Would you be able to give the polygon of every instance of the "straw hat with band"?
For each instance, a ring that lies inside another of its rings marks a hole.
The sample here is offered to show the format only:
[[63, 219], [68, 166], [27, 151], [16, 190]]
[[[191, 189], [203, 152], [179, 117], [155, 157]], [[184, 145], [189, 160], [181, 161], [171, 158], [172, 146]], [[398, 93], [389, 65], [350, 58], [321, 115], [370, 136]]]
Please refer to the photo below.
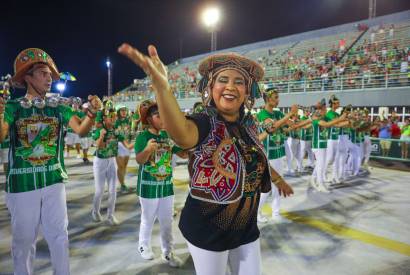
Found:
[[44, 51], [40, 49], [36, 48], [29, 48], [20, 52], [16, 58], [14, 64], [14, 74], [11, 80], [12, 85], [17, 88], [25, 88], [25, 82], [24, 77], [34, 65], [39, 63], [47, 65], [51, 71], [51, 76], [53, 81], [57, 81], [60, 79], [60, 75], [56, 66], [52, 58]]
[[250, 59], [235, 53], [222, 53], [209, 56], [200, 63], [198, 70], [202, 77], [198, 84], [198, 92], [202, 94], [202, 100], [205, 106], [208, 106], [211, 101], [211, 97], [212, 97], [208, 88], [212, 85], [216, 75], [225, 70], [232, 69], [237, 71], [242, 74], [245, 79], [247, 86], [249, 95], [248, 99], [245, 103], [246, 107], [250, 110], [253, 106], [255, 99], [261, 96], [260, 90], [257, 82], [263, 78], [264, 74], [264, 70], [261, 65]]

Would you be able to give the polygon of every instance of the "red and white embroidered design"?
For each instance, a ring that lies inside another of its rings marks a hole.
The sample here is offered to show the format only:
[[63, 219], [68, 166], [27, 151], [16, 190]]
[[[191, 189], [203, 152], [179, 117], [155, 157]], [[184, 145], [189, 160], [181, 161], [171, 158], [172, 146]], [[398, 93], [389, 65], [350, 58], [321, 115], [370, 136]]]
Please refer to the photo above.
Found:
[[191, 190], [199, 190], [211, 195], [213, 200], [217, 202], [225, 203], [237, 199], [232, 197], [240, 186], [240, 177], [238, 173], [242, 170], [240, 156], [238, 150], [234, 145], [232, 139], [228, 138], [228, 134], [223, 123], [217, 122], [211, 120], [212, 130], [210, 136], [204, 144], [200, 145], [194, 153], [195, 159], [193, 166], [195, 170], [192, 177], [191, 184]]

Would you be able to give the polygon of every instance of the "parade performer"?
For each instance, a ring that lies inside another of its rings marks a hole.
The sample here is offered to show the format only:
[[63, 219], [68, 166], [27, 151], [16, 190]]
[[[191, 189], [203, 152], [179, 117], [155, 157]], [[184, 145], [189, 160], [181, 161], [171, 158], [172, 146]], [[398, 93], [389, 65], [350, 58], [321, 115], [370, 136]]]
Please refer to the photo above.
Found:
[[[8, 159], [9, 149], [10, 143], [8, 133], [3, 142], [0, 143], [0, 164], [3, 164], [4, 173], [7, 174], [8, 166]], [[0, 97], [1, 97], [5, 100], [11, 99], [10, 98], [10, 85], [8, 81], [5, 81], [2, 85], [2, 90], [0, 90]]]
[[371, 153], [371, 148], [372, 146], [370, 138], [371, 119], [369, 114], [369, 110], [365, 108], [364, 108], [362, 112], [362, 118], [363, 120], [367, 125], [366, 129], [363, 132], [364, 137], [363, 146], [363, 159], [362, 164], [364, 169], [368, 169], [368, 165]]
[[328, 187], [325, 183], [325, 173], [326, 155], [328, 136], [328, 128], [329, 128], [345, 120], [346, 114], [327, 122], [325, 118], [326, 112], [326, 102], [324, 98], [316, 105], [316, 110], [312, 116], [312, 126], [313, 130], [312, 145], [312, 150], [315, 156], [316, 160], [315, 168], [314, 168], [311, 179], [311, 184], [317, 191], [322, 192], [328, 193], [329, 191]]
[[162, 257], [173, 267], [177, 267], [181, 266], [182, 262], [173, 252], [173, 240], [172, 229], [174, 197], [174, 191], [172, 179], [172, 172], [173, 170], [171, 162], [173, 154], [177, 154], [181, 157], [185, 157], [185, 153], [171, 141], [168, 135], [163, 129], [163, 124], [159, 113], [157, 104], [149, 99], [141, 103], [139, 107], [139, 111], [141, 123], [147, 126], [145, 130], [140, 133], [136, 139], [135, 144], [136, 161], [140, 164], [138, 175], [137, 188], [137, 193], [141, 207], [141, 219], [139, 235], [139, 251], [142, 257], [147, 260], [152, 260], [154, 257], [151, 247], [151, 241], [152, 227], [157, 217], [159, 221], [161, 236]]
[[[296, 114], [290, 118], [291, 124], [290, 126], [293, 125], [292, 129], [289, 129], [288, 134], [289, 135], [287, 141], [286, 141], [289, 149], [290, 155], [290, 159], [289, 157], [288, 164], [290, 165], [290, 169], [288, 169], [289, 173], [295, 175], [302, 172], [302, 162], [300, 162], [298, 157], [300, 150], [300, 140], [299, 131], [298, 127], [294, 127], [300, 122], [298, 115]], [[295, 169], [293, 169], [293, 160], [296, 160], [297, 168], [295, 174]]]
[[19, 53], [14, 62], [14, 75], [11, 80], [13, 86], [27, 89], [26, 95], [16, 100], [9, 100], [6, 104], [4, 99], [0, 97], [0, 143], [8, 133], [10, 140], [10, 164], [7, 174], [6, 191], [7, 205], [11, 215], [12, 243], [12, 254], [15, 274], [33, 274], [33, 260], [35, 256], [37, 235], [40, 227], [49, 247], [54, 274], [69, 274], [69, 263], [68, 234], [67, 227], [68, 223], [65, 188], [63, 182], [67, 177], [63, 156], [64, 152], [63, 125], [69, 125], [77, 134], [84, 135], [91, 129], [94, 122], [96, 112], [101, 106], [101, 101], [95, 96], [89, 96], [90, 105], [86, 117], [82, 122], [69, 107], [60, 104], [57, 97], [46, 98], [46, 93], [50, 91], [52, 81], [59, 80], [59, 73], [53, 60], [46, 52], [37, 48], [29, 48]]
[[[88, 151], [91, 147], [93, 143], [92, 135], [94, 126], [92, 129], [86, 136], [80, 137], [80, 142], [83, 155], [83, 161], [84, 163], [88, 163], [90, 162], [88, 158]], [[87, 102], [82, 105], [82, 112], [79, 113], [79, 117], [82, 119], [86, 118], [88, 106], [88, 102]]]
[[[77, 153], [76, 159], [80, 159], [81, 157], [80, 151], [81, 145], [81, 140], [79, 135], [73, 131], [73, 130], [69, 125], [67, 128], [66, 138], [65, 136], [66, 149], [67, 149], [66, 153], [64, 157], [68, 158], [70, 155], [70, 151], [74, 146]], [[74, 101], [76, 102], [72, 102], [71, 106], [73, 110], [74, 115], [75, 115], [80, 118], [82, 118], [82, 112], [80, 108], [81, 101]]]
[[95, 193], [93, 201], [92, 217], [95, 222], [98, 222], [102, 220], [100, 212], [101, 199], [104, 191], [105, 183], [108, 185], [108, 201], [107, 220], [110, 225], [117, 225], [118, 221], [114, 215], [115, 210], [116, 194], [117, 171], [116, 158], [118, 155], [118, 143], [122, 141], [128, 150], [132, 148], [132, 144], [128, 143], [120, 133], [116, 132], [114, 127], [116, 119], [116, 113], [114, 109], [109, 110], [105, 110], [102, 115], [102, 127], [96, 129], [93, 138], [96, 142], [96, 150], [93, 162], [93, 169], [95, 181]]
[[[335, 183], [340, 181], [337, 176], [338, 172], [338, 158], [340, 157], [339, 150], [338, 145], [339, 147], [339, 134], [340, 130], [337, 126], [333, 126], [328, 128], [328, 138], [326, 152], [326, 162], [324, 168], [326, 172], [329, 164], [332, 164], [332, 175], [329, 181]], [[329, 122], [336, 119], [340, 116], [337, 110], [340, 106], [339, 99], [333, 94], [329, 100], [330, 110], [326, 113], [325, 117], [325, 121]], [[327, 179], [329, 177], [324, 177]]]
[[[124, 139], [124, 141], [120, 141], [118, 145], [118, 154], [116, 158], [117, 166], [117, 174], [120, 185], [121, 192], [127, 192], [131, 190], [125, 183], [125, 176], [130, 154], [131, 153], [129, 148], [133, 148], [133, 142], [130, 142], [135, 139], [135, 133], [132, 129], [132, 122], [130, 117], [129, 112], [127, 107], [123, 105], [116, 106], [117, 114], [117, 119], [114, 126], [116, 133], [121, 135]], [[126, 147], [125, 142], [130, 145]]]
[[177, 145], [184, 149], [191, 149], [195, 150], [189, 159], [190, 191], [181, 214], [179, 227], [186, 240], [195, 265], [196, 275], [210, 274], [214, 275], [225, 274], [228, 260], [233, 274], [261, 274], [261, 265], [259, 235], [257, 224], [257, 212], [261, 192], [270, 192], [272, 180], [281, 193], [287, 196], [294, 192], [272, 168], [270, 177], [268, 162], [258, 138], [258, 129], [250, 113], [245, 113], [245, 107], [251, 111], [255, 99], [260, 96], [257, 81], [261, 80], [264, 72], [262, 67], [255, 62], [237, 54], [219, 54], [210, 56], [200, 63], [199, 72], [202, 77], [198, 87], [206, 108], [204, 112], [187, 118], [181, 111], [168, 81], [167, 70], [161, 61], [154, 46], [148, 48], [149, 56], [144, 55], [127, 44], [120, 46], [119, 51], [127, 56], [144, 70], [151, 79], [157, 102], [160, 116], [165, 128]]
[[[313, 169], [315, 161], [314, 156], [312, 150], [312, 136], [313, 134], [311, 125], [307, 125], [305, 126], [300, 128], [300, 149], [298, 157], [298, 163], [304, 164], [303, 163], [303, 159], [307, 153], [308, 163], [306, 167], [306, 168], [311, 169]], [[309, 108], [304, 108], [304, 113], [302, 117], [299, 119], [302, 121], [310, 120], [311, 118], [311, 113]], [[305, 168], [302, 164], [301, 170], [305, 172]]]
[[[265, 104], [264, 108], [257, 114], [257, 118], [261, 126], [260, 129], [262, 132], [259, 136], [259, 140], [263, 141], [264, 148], [270, 165], [280, 176], [283, 176], [283, 164], [285, 156], [285, 147], [284, 145], [285, 141], [282, 126], [287, 124], [291, 116], [296, 113], [298, 109], [296, 105], [292, 106], [291, 112], [285, 115], [280, 111], [276, 109], [279, 103], [279, 94], [275, 89], [271, 88], [262, 93]], [[278, 222], [282, 220], [279, 212], [280, 210], [280, 198], [278, 190], [272, 183], [272, 201], [271, 205], [272, 211], [272, 220]], [[261, 213], [262, 208], [269, 196], [270, 192], [268, 193], [262, 193], [260, 199], [258, 217], [258, 222], [264, 223], [269, 220]]]

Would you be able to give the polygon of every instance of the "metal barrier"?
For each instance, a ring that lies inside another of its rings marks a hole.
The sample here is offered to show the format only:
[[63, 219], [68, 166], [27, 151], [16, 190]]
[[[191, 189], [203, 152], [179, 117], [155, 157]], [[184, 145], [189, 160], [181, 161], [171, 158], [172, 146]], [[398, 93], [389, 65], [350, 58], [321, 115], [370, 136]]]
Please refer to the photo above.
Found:
[[308, 80], [305, 79], [297, 81], [285, 81], [287, 82], [276, 81], [264, 82], [265, 85], [272, 87], [277, 88], [279, 92], [285, 93], [302, 92], [325, 91], [361, 90], [366, 89], [399, 87], [410, 86], [410, 73], [381, 74], [377, 75], [371, 73], [365, 74], [359, 76], [351, 77], [343, 75], [337, 78], [325, 77], [320, 79]]
[[[371, 147], [371, 153], [370, 158], [378, 159], [393, 160], [406, 162], [410, 162], [409, 154], [410, 146], [410, 140], [406, 141], [399, 139], [384, 139], [371, 137], [370, 139], [372, 144]], [[403, 152], [405, 149], [408, 153]]]
[[[337, 78], [327, 78], [311, 80], [289, 81], [284, 82], [278, 81], [262, 82], [266, 85], [277, 88], [279, 92], [286, 93], [302, 93], [320, 91], [333, 91], [358, 90], [380, 88], [405, 87], [410, 85], [410, 72], [408, 73], [400, 73], [376, 75], [370, 73], [361, 75], [362, 76], [351, 77], [343, 75]], [[177, 99], [200, 98], [193, 83], [180, 83], [176, 89], [175, 94]], [[112, 97], [114, 102], [135, 101], [153, 97], [153, 92], [149, 91], [138, 91], [138, 93], [134, 93], [131, 91], [126, 97], [125, 94]]]

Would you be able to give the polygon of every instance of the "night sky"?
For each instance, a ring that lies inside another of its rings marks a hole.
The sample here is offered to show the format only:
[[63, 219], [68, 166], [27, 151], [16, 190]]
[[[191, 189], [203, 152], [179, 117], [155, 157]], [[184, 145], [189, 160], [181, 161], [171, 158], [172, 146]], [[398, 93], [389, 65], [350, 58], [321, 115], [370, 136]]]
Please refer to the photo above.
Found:
[[[21, 50], [31, 47], [42, 48], [52, 56], [60, 71], [69, 71], [77, 77], [78, 81], [70, 84], [64, 95], [85, 97], [92, 92], [101, 96], [106, 93], [107, 73], [104, 61], [108, 55], [114, 65], [113, 80], [114, 93], [130, 84], [134, 78], [140, 78], [145, 75], [124, 57], [117, 54], [116, 48], [123, 42], [128, 42], [145, 52], [148, 44], [155, 44], [165, 65], [182, 57], [187, 57], [207, 52], [210, 48], [210, 35], [202, 25], [199, 19], [201, 9], [210, 1], [166, 0], [139, 1], [135, 0], [113, 0], [29, 1], [9, 0], [3, 2], [0, 20], [0, 76], [13, 72], [13, 60]], [[287, 0], [255, 1], [226, 0], [217, 2], [222, 10], [222, 22], [218, 37], [218, 49], [228, 48], [245, 44], [365, 19], [368, 17], [368, 0]], [[378, 16], [410, 9], [410, 0], [377, 0], [377, 12]]]

